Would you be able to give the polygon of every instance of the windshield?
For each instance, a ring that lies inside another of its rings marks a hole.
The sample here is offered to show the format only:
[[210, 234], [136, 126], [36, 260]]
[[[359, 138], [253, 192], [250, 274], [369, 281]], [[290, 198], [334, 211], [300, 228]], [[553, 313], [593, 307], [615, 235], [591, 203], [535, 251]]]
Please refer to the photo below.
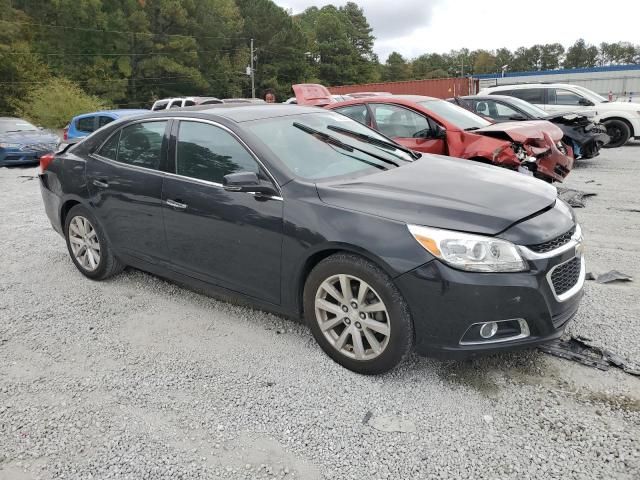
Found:
[[507, 101], [532, 116], [536, 118], [542, 118], [548, 116], [548, 112], [526, 101], [520, 99], [516, 97], [510, 97]]
[[584, 95], [587, 99], [591, 100], [594, 104], [608, 102], [607, 99], [592, 91], [586, 88], [579, 85], [573, 85], [573, 87]]
[[31, 124], [23, 120], [19, 119], [4, 119], [0, 121], [0, 133], [20, 132], [25, 131], [36, 131], [39, 129]]
[[[331, 128], [337, 126], [375, 138], [385, 143], [391, 141], [376, 132], [353, 120], [337, 113], [320, 111], [317, 113], [287, 116], [246, 122], [244, 125], [264, 143], [296, 176], [307, 179], [321, 179], [340, 176], [362, 174], [389, 169], [413, 160], [410, 156], [401, 150], [392, 150], [378, 146]], [[328, 135], [340, 141], [334, 143], [321, 140], [318, 136], [309, 131], [314, 130], [321, 134]], [[338, 146], [342, 142], [357, 148], [352, 151]]]
[[481, 117], [459, 106], [443, 100], [428, 100], [428, 101], [417, 102], [432, 112], [436, 115], [441, 117], [461, 130], [473, 130], [491, 125], [491, 122], [485, 120]]

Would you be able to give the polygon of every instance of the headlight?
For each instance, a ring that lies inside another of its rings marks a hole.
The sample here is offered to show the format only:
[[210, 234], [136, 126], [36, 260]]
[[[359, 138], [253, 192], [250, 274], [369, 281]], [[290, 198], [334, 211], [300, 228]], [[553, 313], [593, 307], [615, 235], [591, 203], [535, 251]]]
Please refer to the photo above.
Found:
[[444, 262], [456, 268], [469, 271], [482, 272], [516, 272], [528, 270], [528, 266], [521, 256], [516, 246], [510, 242], [496, 238], [413, 225], [408, 225], [408, 229], [422, 247]]
[[13, 143], [0, 143], [0, 148], [18, 148], [22, 145], [21, 144]]

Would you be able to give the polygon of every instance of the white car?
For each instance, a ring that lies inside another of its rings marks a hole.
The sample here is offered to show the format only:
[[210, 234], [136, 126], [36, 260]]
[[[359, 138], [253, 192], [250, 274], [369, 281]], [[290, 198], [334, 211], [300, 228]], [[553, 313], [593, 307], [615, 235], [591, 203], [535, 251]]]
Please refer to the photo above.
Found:
[[595, 112], [595, 120], [604, 124], [612, 141], [604, 147], [609, 148], [622, 146], [631, 138], [640, 138], [640, 105], [636, 103], [610, 102], [605, 98], [594, 92], [582, 86], [570, 84], [540, 84], [524, 84], [502, 85], [486, 88], [480, 91], [478, 95], [507, 95], [522, 99], [539, 107], [549, 112], [581, 112], [588, 111]]
[[214, 97], [177, 97], [175, 98], [166, 98], [155, 101], [151, 108], [152, 111], [155, 111], [173, 108], [179, 108], [198, 105], [217, 104], [223, 103], [223, 101]]

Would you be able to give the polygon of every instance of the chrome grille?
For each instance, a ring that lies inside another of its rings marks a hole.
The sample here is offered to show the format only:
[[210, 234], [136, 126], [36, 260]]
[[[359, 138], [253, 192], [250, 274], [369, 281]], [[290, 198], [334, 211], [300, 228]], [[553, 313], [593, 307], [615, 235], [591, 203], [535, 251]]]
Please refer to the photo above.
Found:
[[571, 260], [562, 264], [555, 268], [551, 274], [551, 282], [554, 290], [557, 296], [564, 294], [576, 285], [579, 279], [581, 270], [581, 260], [578, 256]]
[[571, 239], [575, 232], [575, 226], [572, 229], [561, 235], [553, 239], [543, 243], [533, 245], [529, 245], [526, 247], [537, 253], [545, 253], [556, 249], [568, 243]]

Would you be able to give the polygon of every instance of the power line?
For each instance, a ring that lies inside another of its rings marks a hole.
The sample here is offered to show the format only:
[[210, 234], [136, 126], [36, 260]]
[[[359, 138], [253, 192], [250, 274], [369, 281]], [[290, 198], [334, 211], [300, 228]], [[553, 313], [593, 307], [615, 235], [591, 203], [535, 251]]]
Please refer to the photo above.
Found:
[[168, 37], [188, 38], [197, 39], [219, 39], [238, 40], [240, 39], [249, 40], [249, 37], [244, 37], [236, 36], [232, 37], [228, 36], [217, 36], [195, 35], [173, 34], [158, 33], [114, 30], [99, 29], [84, 27], [76, 27], [61, 25], [51, 25], [39, 23], [23, 22], [9, 21], [0, 19], [0, 22], [17, 25], [32, 26], [50, 28], [56, 28], [81, 31], [105, 33], [129, 34], [155, 36], [162, 35]]

